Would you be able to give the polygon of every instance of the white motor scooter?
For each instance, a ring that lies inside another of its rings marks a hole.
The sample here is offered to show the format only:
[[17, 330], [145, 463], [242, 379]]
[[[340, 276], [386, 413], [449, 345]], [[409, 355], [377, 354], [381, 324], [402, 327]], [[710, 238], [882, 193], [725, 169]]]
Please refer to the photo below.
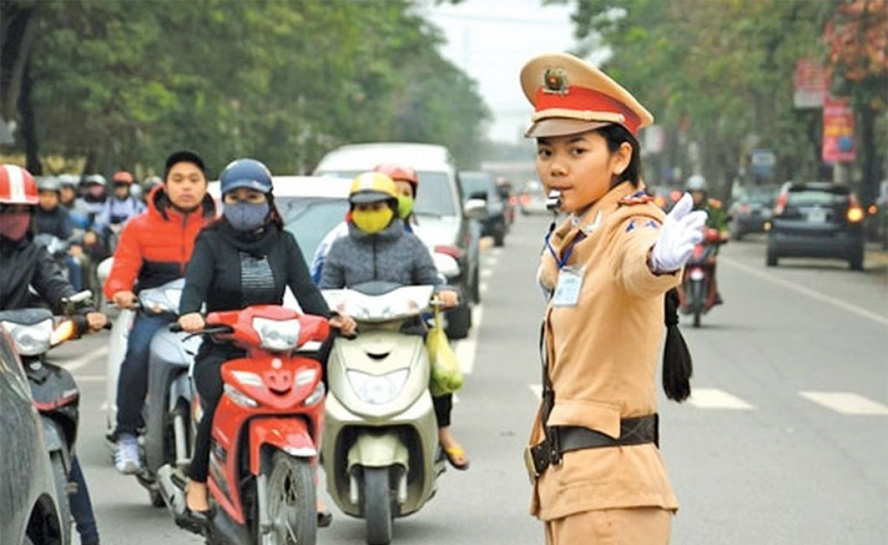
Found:
[[350, 315], [358, 322], [359, 334], [355, 339], [336, 338], [329, 357], [325, 431], [322, 446], [322, 462], [326, 473], [328, 492], [343, 513], [366, 519], [367, 541], [370, 545], [387, 544], [392, 540], [392, 519], [417, 512], [435, 493], [437, 476], [444, 471], [444, 460], [438, 444], [438, 427], [429, 390], [430, 366], [423, 335], [402, 332], [402, 327], [418, 320], [431, 306], [434, 286], [408, 286], [379, 282], [371, 282], [348, 289], [322, 291], [330, 308]]

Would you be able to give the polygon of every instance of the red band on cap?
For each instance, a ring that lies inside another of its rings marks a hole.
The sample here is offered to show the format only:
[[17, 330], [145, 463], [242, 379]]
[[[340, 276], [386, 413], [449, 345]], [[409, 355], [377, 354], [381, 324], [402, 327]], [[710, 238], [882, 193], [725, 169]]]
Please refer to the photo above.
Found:
[[580, 111], [604, 112], [624, 115], [623, 125], [635, 136], [641, 121], [637, 115], [623, 103], [606, 94], [585, 87], [569, 86], [567, 94], [549, 93], [545, 92], [543, 86], [538, 89], [536, 99], [536, 112], [551, 109], [566, 109]]

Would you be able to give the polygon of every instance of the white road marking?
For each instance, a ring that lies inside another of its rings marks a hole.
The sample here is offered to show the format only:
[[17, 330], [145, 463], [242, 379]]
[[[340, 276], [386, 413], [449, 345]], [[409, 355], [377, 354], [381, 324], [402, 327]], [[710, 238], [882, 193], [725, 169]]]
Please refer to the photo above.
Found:
[[502, 247], [494, 247], [492, 250], [492, 255], [496, 257], [497, 257], [502, 253], [503, 249]]
[[482, 279], [486, 279], [491, 277], [493, 273], [492, 269], [486, 268], [485, 268], [480, 271], [480, 276]]
[[475, 305], [472, 310], [472, 326], [467, 337], [464, 339], [454, 342], [454, 350], [462, 372], [466, 375], [471, 374], [473, 369], [476, 355], [477, 345], [477, 336], [481, 325], [483, 313], [483, 305]]
[[811, 298], [884, 325], [888, 326], [888, 317], [883, 316], [857, 306], [804, 287], [790, 281], [779, 278], [769, 273], [764, 272], [733, 259], [725, 257], [721, 257], [719, 261], [748, 273], [773, 284], [798, 292]]
[[498, 258], [494, 255], [491, 256], [486, 259], [486, 265], [491, 268], [495, 267], [498, 262]]
[[57, 362], [59, 365], [72, 372], [85, 366], [99, 359], [107, 357], [110, 348], [106, 345], [98, 348], [89, 353], [80, 356], [64, 362]]
[[822, 392], [808, 391], [806, 392], [799, 392], [801, 396], [827, 408], [842, 414], [851, 415], [888, 415], [888, 407], [861, 395], [849, 392]]
[[538, 399], [541, 400], [542, 396], [542, 385], [540, 384], [530, 384], [529, 387], [534, 396]]
[[489, 285], [485, 282], [483, 282], [479, 284], [479, 292], [482, 294], [486, 293], [489, 287]]
[[699, 408], [710, 409], [745, 410], [753, 409], [753, 406], [741, 399], [723, 390], [712, 388], [692, 388], [691, 396], [687, 401], [692, 405]]

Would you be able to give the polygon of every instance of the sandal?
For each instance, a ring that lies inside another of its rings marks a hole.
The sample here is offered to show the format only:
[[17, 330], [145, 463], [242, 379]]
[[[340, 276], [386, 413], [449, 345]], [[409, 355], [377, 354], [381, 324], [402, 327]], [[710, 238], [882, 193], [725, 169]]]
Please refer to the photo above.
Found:
[[[449, 463], [457, 470], [465, 470], [469, 468], [469, 461], [465, 454], [463, 447], [457, 444], [447, 447], [443, 447], [443, 451]], [[465, 461], [461, 464], [457, 463], [457, 459], [462, 459]]]

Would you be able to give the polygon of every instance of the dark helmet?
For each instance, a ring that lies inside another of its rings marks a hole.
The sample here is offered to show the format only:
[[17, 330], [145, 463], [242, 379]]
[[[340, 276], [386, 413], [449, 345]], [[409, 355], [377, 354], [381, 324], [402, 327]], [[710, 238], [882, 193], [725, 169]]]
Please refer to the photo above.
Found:
[[245, 158], [236, 160], [228, 164], [220, 175], [220, 188], [222, 195], [236, 188], [249, 188], [267, 194], [271, 192], [273, 188], [271, 173], [264, 164], [254, 159]]

